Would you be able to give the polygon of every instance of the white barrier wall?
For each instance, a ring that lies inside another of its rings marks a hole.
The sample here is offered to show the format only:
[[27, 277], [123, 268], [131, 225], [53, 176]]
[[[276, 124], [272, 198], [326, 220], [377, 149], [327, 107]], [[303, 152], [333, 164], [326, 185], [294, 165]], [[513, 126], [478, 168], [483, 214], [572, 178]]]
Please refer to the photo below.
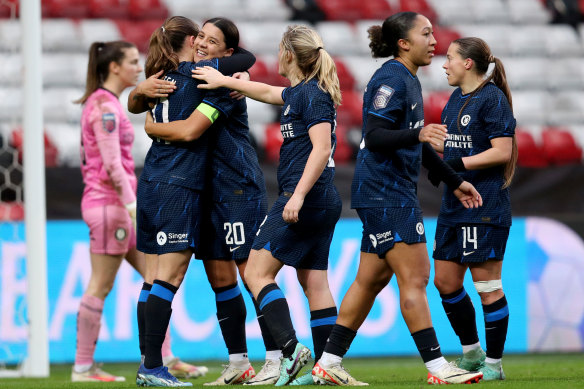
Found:
[[[512, 227], [503, 269], [503, 282], [510, 308], [510, 321], [506, 347], [507, 352], [548, 351], [584, 351], [584, 243], [580, 237], [564, 225], [549, 219], [533, 218], [516, 218]], [[76, 317], [79, 301], [90, 274], [88, 231], [83, 221], [49, 222], [47, 226], [49, 294], [49, 330], [51, 362], [70, 362], [74, 360]], [[216, 319], [214, 295], [207, 281], [201, 261], [193, 260], [182, 287], [174, 300], [172, 317], [173, 351], [184, 359], [225, 359], [227, 354]], [[22, 225], [5, 223], [0, 226], [0, 362], [17, 362], [26, 354], [26, 252]], [[142, 281], [134, 270], [125, 264], [121, 268], [114, 288], [106, 302], [96, 357], [98, 361], [137, 361], [139, 357], [136, 318], [136, 304]], [[349, 351], [349, 356], [417, 354], [417, 350], [399, 311], [398, 291], [394, 279], [389, 286], [383, 290]], [[329, 280], [337, 305], [353, 280], [357, 271], [361, 236], [360, 220], [344, 219], [337, 225], [330, 255]], [[288, 299], [297, 333], [301, 341], [311, 344], [309, 310], [293, 269], [286, 269], [279, 276], [278, 281]], [[430, 281], [428, 293], [434, 324], [444, 353], [459, 353], [460, 347], [443, 311], [438, 293]], [[247, 331], [249, 354], [254, 359], [263, 359], [264, 349], [251, 300], [240, 283], [247, 306]], [[479, 321], [479, 334], [484, 342], [481, 305], [469, 275], [465, 287], [473, 299]], [[429, 250], [433, 244], [436, 218], [427, 218], [425, 224]]]

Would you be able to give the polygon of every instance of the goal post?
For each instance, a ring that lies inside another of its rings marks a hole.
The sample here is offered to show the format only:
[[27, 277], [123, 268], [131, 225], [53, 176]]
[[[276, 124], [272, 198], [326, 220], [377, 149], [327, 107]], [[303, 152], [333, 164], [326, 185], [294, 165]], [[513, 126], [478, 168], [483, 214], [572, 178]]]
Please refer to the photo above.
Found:
[[43, 82], [41, 65], [42, 61], [41, 0], [20, 0], [21, 11], [22, 51], [24, 68], [23, 79], [24, 87], [23, 127], [24, 135], [23, 150], [25, 223], [27, 256], [27, 272], [28, 282], [27, 287], [28, 321], [29, 326], [28, 355], [23, 364], [23, 375], [31, 377], [49, 377], [48, 320], [47, 250], [46, 245], [46, 213], [44, 139], [42, 103]]
[[[21, 0], [19, 3], [20, 13], [21, 46], [20, 53], [23, 65], [23, 104], [22, 109], [23, 147], [24, 222], [26, 253], [26, 290], [27, 354], [16, 370], [0, 369], [0, 377], [49, 377], [48, 309], [46, 226], [45, 171], [44, 153], [43, 108], [42, 94], [43, 90], [42, 76], [41, 21], [41, 0]], [[0, 0], [2, 6], [11, 5], [4, 0]]]

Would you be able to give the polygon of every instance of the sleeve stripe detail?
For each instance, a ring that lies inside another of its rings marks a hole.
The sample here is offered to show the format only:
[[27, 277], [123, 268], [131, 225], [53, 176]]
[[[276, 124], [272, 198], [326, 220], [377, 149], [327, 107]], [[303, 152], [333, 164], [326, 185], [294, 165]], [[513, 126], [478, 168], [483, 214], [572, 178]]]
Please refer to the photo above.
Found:
[[368, 113], [369, 115], [373, 115], [387, 120], [393, 123], [395, 123], [395, 119], [393, 119], [389, 117], [376, 113], [372, 112], [369, 111]]

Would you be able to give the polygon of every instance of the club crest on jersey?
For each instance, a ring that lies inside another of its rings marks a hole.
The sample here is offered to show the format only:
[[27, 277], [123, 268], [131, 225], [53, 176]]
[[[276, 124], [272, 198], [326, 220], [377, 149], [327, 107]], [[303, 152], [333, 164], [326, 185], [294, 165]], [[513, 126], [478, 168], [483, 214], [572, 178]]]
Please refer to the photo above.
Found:
[[378, 110], [379, 109], [385, 108], [389, 102], [390, 99], [394, 92], [394, 89], [386, 85], [382, 85], [378, 90], [375, 96], [374, 95], [373, 103], [374, 109]]
[[469, 123], [471, 119], [470, 115], [467, 114], [467, 115], [462, 116], [461, 121], [461, 125], [463, 126], [467, 126]]
[[127, 234], [127, 231], [123, 228], [119, 227], [115, 232], [115, 237], [118, 241], [122, 241], [126, 238]]
[[104, 113], [102, 116], [102, 123], [104, 130], [105, 130], [110, 133], [114, 131], [116, 127], [116, 119], [114, 114], [112, 113]]

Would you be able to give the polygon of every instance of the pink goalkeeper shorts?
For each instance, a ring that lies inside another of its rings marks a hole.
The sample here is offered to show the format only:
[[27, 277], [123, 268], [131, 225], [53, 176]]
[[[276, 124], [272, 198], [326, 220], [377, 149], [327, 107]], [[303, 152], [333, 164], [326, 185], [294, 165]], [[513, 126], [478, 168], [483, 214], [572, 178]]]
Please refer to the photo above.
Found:
[[136, 246], [136, 237], [129, 214], [125, 208], [117, 205], [105, 205], [82, 210], [82, 215], [83, 219], [90, 229], [90, 252], [95, 254], [118, 255], [125, 254], [132, 248]]

